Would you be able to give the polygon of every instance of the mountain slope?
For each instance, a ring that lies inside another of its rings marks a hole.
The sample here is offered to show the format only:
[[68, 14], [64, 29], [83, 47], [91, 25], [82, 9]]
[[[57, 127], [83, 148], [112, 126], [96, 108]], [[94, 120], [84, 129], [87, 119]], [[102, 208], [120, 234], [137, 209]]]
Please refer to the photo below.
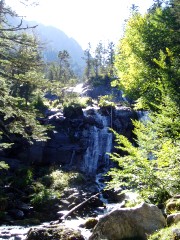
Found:
[[[59, 51], [66, 50], [67, 50], [70, 55], [72, 59], [72, 65], [75, 71], [82, 73], [85, 64], [83, 58], [84, 52], [80, 45], [79, 45], [75, 39], [71, 38], [70, 38], [62, 31], [52, 26], [46, 26], [42, 24], [38, 24], [38, 25], [35, 31], [38, 35], [40, 39], [43, 43], [45, 43], [44, 57], [47, 62], [54, 61], [58, 59], [57, 56]], [[38, 23], [32, 22], [30, 22], [31, 26], [32, 24], [36, 24]]]
[[[43, 52], [44, 60], [47, 62], [57, 61], [58, 59], [58, 52], [63, 50], [67, 50], [71, 57], [71, 64], [74, 71], [77, 75], [81, 76], [84, 70], [85, 65], [85, 61], [83, 60], [84, 52], [82, 48], [76, 40], [67, 36], [64, 32], [57, 28], [52, 26], [46, 26], [40, 23], [38, 23], [34, 21], [29, 21], [23, 20], [23, 26], [38, 26], [32, 30], [28, 30], [31, 34], [33, 30], [33, 32], [39, 39], [43, 44], [44, 48]], [[21, 19], [17, 18], [13, 18], [9, 17], [8, 22], [14, 26], [20, 25], [19, 24]]]

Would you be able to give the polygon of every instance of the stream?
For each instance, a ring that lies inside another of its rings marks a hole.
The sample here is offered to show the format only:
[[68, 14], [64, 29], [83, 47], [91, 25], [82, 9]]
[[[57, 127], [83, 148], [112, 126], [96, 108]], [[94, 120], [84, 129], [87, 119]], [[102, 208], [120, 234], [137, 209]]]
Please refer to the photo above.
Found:
[[[112, 124], [112, 120], [110, 115], [103, 115], [99, 112], [99, 108], [90, 107], [83, 110], [84, 116], [92, 119], [93, 118], [96, 124], [90, 125], [88, 130], [84, 130], [83, 134], [88, 136], [88, 147], [84, 153], [83, 160], [81, 166], [81, 170], [86, 173], [90, 176], [94, 176], [97, 187], [98, 185], [99, 192], [101, 192], [105, 185], [102, 180], [103, 178], [103, 174], [108, 171], [111, 164], [108, 153], [110, 153], [112, 149], [113, 145], [113, 136], [109, 129]], [[38, 226], [29, 226], [25, 227], [17, 226], [0, 226], [0, 239], [18, 240], [22, 240], [26, 239], [26, 235], [30, 228], [38, 228], [45, 227], [51, 223], [43, 223]], [[115, 123], [120, 132], [125, 131], [132, 131], [129, 127], [127, 117], [131, 118], [132, 114], [128, 108], [121, 108], [117, 110], [116, 122]], [[80, 230], [85, 239], [88, 240], [90, 235], [92, 234], [91, 231], [79, 226], [85, 223], [86, 219], [78, 217], [76, 219], [72, 219], [63, 221], [62, 225], [73, 229]], [[107, 199], [100, 194], [100, 200], [104, 203], [105, 207], [103, 209], [99, 207], [99, 211], [95, 213], [97, 219], [101, 217], [101, 216], [115, 208], [121, 207], [124, 203], [108, 203]], [[74, 151], [71, 158], [70, 164], [72, 165], [74, 161], [75, 157], [75, 151]], [[82, 85], [79, 85], [76, 89], [77, 92], [81, 92]], [[143, 113], [139, 112], [139, 116], [143, 117]], [[101, 169], [101, 173], [99, 173], [99, 169]], [[133, 197], [132, 195], [128, 197]]]
[[[88, 133], [88, 146], [86, 152], [84, 153], [84, 157], [82, 169], [89, 175], [94, 175], [96, 179], [96, 183], [100, 192], [104, 188], [104, 184], [103, 184], [98, 180], [102, 178], [102, 174], [96, 174], [97, 169], [102, 165], [104, 169], [107, 169], [110, 163], [108, 154], [106, 154], [111, 152], [112, 144], [112, 134], [109, 130], [110, 122], [110, 117], [101, 115], [98, 111], [99, 109], [92, 108], [88, 108], [83, 111], [85, 116], [87, 117], [89, 113], [93, 111], [93, 116], [96, 122], [100, 127], [96, 126], [90, 126]], [[45, 227], [51, 223], [44, 223], [38, 226], [25, 227], [17, 226], [0, 226], [0, 239], [19, 240], [24, 240], [30, 228], [38, 228]], [[88, 239], [91, 234], [90, 230], [83, 228], [78, 226], [84, 224], [87, 219], [81, 218], [80, 217], [76, 219], [64, 220], [62, 223], [63, 226], [77, 230], [80, 230], [85, 239]], [[107, 202], [101, 195], [101, 199], [104, 203], [108, 203]], [[97, 217], [98, 219], [103, 213], [102, 209], [98, 212], [102, 214]]]

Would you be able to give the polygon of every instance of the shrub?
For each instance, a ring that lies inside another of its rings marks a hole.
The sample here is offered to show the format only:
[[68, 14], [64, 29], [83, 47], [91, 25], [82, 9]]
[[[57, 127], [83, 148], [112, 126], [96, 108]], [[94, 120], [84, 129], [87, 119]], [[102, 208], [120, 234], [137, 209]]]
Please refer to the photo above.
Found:
[[112, 100], [112, 95], [104, 95], [106, 96], [101, 96], [99, 99], [99, 105], [98, 103], [99, 107], [115, 107], [115, 104]]
[[21, 168], [16, 171], [16, 175], [13, 177], [12, 182], [12, 186], [19, 188], [26, 188], [26, 187], [31, 185], [33, 181], [33, 172], [31, 168], [23, 167]]
[[37, 109], [41, 111], [47, 110], [45, 109], [47, 108], [46, 105], [44, 103], [43, 99], [39, 94], [33, 102], [32, 105]]

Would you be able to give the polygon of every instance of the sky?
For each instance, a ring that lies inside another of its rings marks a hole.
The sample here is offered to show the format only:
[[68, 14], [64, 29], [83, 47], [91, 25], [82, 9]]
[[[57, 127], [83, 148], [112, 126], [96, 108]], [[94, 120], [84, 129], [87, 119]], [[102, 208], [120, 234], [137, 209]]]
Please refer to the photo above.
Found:
[[74, 38], [81, 46], [85, 50], [88, 46], [89, 41], [92, 46], [96, 46], [102, 39], [103, 42], [112, 41], [115, 43], [120, 39], [123, 33], [124, 20], [128, 18], [130, 13], [130, 8], [133, 3], [138, 6], [141, 13], [145, 13], [148, 8], [152, 5], [153, 0], [38, 0], [39, 5], [35, 6], [26, 6], [20, 3], [20, 0], [5, 0], [6, 4], [12, 7], [18, 14], [22, 16], [26, 16], [26, 20], [36, 21], [45, 25], [50, 25], [58, 28], [64, 32], [70, 37]]

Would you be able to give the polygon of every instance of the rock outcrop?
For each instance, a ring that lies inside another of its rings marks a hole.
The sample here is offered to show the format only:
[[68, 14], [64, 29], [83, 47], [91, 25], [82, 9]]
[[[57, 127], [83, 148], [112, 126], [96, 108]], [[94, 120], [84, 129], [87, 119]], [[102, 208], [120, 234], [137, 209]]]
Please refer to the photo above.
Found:
[[54, 127], [50, 134], [50, 138], [47, 143], [41, 142], [34, 143], [30, 149], [28, 155], [29, 161], [33, 162], [36, 165], [41, 165], [52, 164], [64, 166], [64, 167], [84, 172], [90, 175], [95, 175], [98, 170], [105, 168], [110, 164], [109, 157], [106, 153], [111, 151], [113, 144], [113, 140], [112, 133], [108, 130], [111, 126], [119, 133], [124, 135], [130, 139], [132, 139], [132, 134], [133, 126], [131, 120], [136, 118], [136, 113], [129, 108], [120, 106], [110, 111], [107, 109], [103, 109], [93, 106], [83, 110], [77, 109], [76, 110], [70, 109], [66, 109], [64, 116], [62, 111], [56, 112], [55, 111], [49, 112], [46, 120]]
[[99, 240], [104, 239], [108, 240], [135, 239], [140, 239], [145, 240], [149, 234], [153, 233], [153, 232], [166, 226], [166, 221], [162, 213], [155, 205], [151, 205], [143, 203], [137, 207], [129, 208], [120, 208], [109, 213], [104, 216], [100, 219], [98, 223], [95, 227], [93, 233], [89, 239], [90, 240]]

